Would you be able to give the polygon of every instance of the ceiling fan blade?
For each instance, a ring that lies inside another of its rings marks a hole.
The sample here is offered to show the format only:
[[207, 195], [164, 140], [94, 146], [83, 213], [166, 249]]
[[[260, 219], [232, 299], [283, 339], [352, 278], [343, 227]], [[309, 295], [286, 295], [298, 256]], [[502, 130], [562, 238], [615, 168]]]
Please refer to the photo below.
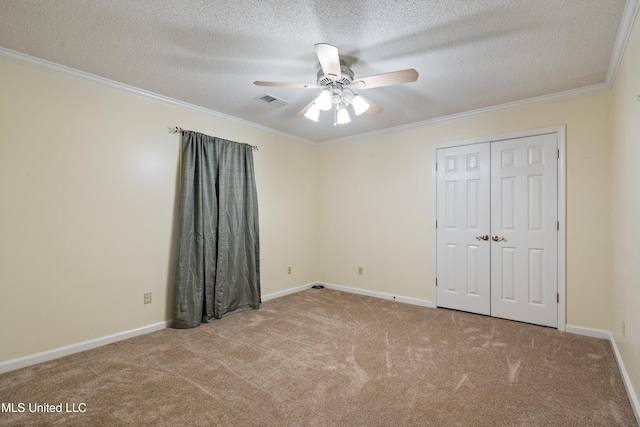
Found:
[[332, 45], [324, 43], [315, 44], [316, 53], [318, 57], [322, 70], [325, 76], [335, 81], [339, 80], [341, 77], [341, 70], [338, 49]]
[[375, 103], [369, 99], [362, 96], [363, 95], [357, 95], [359, 96], [365, 100], [369, 105], [369, 107], [366, 111], [367, 114], [372, 115], [376, 115], [381, 113], [384, 109], [383, 107]]
[[398, 71], [375, 75], [354, 80], [352, 84], [356, 89], [364, 89], [380, 87], [413, 82], [417, 80], [419, 75], [415, 69], [407, 69]]
[[308, 104], [300, 111], [296, 114], [299, 116], [303, 116], [309, 109], [313, 104], [315, 100], [313, 101], [312, 101]]
[[254, 85], [259, 86], [277, 87], [294, 88], [318, 88], [317, 84], [309, 84], [293, 83], [281, 82], [259, 81], [254, 81]]
[[300, 111], [296, 114], [299, 116], [304, 116], [309, 109], [314, 103], [316, 99], [314, 99], [308, 104]]

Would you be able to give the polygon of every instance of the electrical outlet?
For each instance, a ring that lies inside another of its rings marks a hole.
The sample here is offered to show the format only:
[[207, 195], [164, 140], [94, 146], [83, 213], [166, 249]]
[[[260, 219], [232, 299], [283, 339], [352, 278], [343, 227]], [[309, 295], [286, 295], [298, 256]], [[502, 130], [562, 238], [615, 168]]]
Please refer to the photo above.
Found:
[[292, 268], [290, 265], [287, 270], [288, 275], [290, 275], [292, 272]]
[[359, 265], [358, 270], [358, 275], [363, 275], [363, 267], [360, 267]]
[[622, 322], [621, 333], [622, 331], [622, 336], [625, 337], [626, 331], [626, 327], [624, 319]]
[[152, 301], [152, 292], [145, 292], [144, 295], [144, 304], [150, 304]]

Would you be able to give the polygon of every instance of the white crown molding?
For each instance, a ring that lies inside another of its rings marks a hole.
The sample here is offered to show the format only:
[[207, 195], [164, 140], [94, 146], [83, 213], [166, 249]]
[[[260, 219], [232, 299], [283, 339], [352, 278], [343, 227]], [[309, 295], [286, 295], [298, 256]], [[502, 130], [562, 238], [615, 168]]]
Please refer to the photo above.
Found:
[[458, 120], [487, 114], [500, 111], [524, 107], [563, 100], [608, 90], [610, 88], [604, 83], [584, 87], [531, 98], [479, 109], [435, 118], [413, 123], [360, 134], [347, 137], [323, 141], [322, 145], [346, 142], [367, 137], [371, 137], [393, 132], [397, 132], [414, 128]]
[[[315, 145], [319, 145], [316, 142], [274, 129], [209, 109], [161, 95], [112, 80], [39, 58], [5, 48], [0, 46], [0, 57], [26, 65], [56, 73], [90, 83], [108, 87], [118, 90], [140, 97], [183, 109], [194, 112], [199, 113], [218, 118], [292, 139], [308, 144]], [[167, 125], [171, 127], [172, 123]]]
[[603, 83], [507, 103], [403, 125], [339, 138], [316, 142], [297, 136], [199, 106], [181, 101], [128, 85], [35, 57], [11, 50], [0, 46], [0, 57], [89, 82], [121, 90], [131, 94], [173, 106], [219, 118], [316, 146], [340, 143], [414, 128], [463, 119], [495, 112], [572, 98], [610, 89], [612, 86], [637, 14], [640, 7], [640, 0], [627, 0], [623, 14], [606, 76]]
[[585, 95], [611, 89], [636, 17], [640, 8], [640, 0], [627, 0], [623, 14], [606, 76], [603, 83], [531, 98], [479, 109], [436, 118], [380, 130], [345, 137], [322, 141], [321, 145], [333, 144], [351, 141], [358, 139], [377, 136], [393, 132], [397, 132], [418, 127], [458, 120], [504, 110], [523, 107], [562, 100]]
[[623, 14], [612, 54], [606, 76], [605, 83], [609, 89], [611, 88], [615, 80], [616, 74], [624, 53], [632, 28], [640, 7], [640, 0], [627, 0], [627, 2]]

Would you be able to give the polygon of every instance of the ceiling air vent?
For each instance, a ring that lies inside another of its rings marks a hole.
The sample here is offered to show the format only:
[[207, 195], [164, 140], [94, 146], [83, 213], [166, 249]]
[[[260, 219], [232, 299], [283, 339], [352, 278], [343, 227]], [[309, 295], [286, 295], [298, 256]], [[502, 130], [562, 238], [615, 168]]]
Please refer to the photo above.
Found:
[[259, 97], [255, 98], [255, 99], [266, 103], [271, 106], [275, 108], [278, 108], [289, 104], [290, 103], [286, 101], [280, 98], [279, 98], [267, 93]]

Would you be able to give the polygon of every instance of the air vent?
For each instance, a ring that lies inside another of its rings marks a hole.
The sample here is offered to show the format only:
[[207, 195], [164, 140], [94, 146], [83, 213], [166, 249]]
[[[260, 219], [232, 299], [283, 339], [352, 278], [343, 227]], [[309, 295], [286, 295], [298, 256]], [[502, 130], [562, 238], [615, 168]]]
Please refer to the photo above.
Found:
[[267, 93], [259, 97], [255, 98], [256, 100], [264, 102], [271, 106], [275, 108], [279, 108], [281, 107], [289, 104], [290, 103], [286, 101], [280, 98], [279, 98]]

